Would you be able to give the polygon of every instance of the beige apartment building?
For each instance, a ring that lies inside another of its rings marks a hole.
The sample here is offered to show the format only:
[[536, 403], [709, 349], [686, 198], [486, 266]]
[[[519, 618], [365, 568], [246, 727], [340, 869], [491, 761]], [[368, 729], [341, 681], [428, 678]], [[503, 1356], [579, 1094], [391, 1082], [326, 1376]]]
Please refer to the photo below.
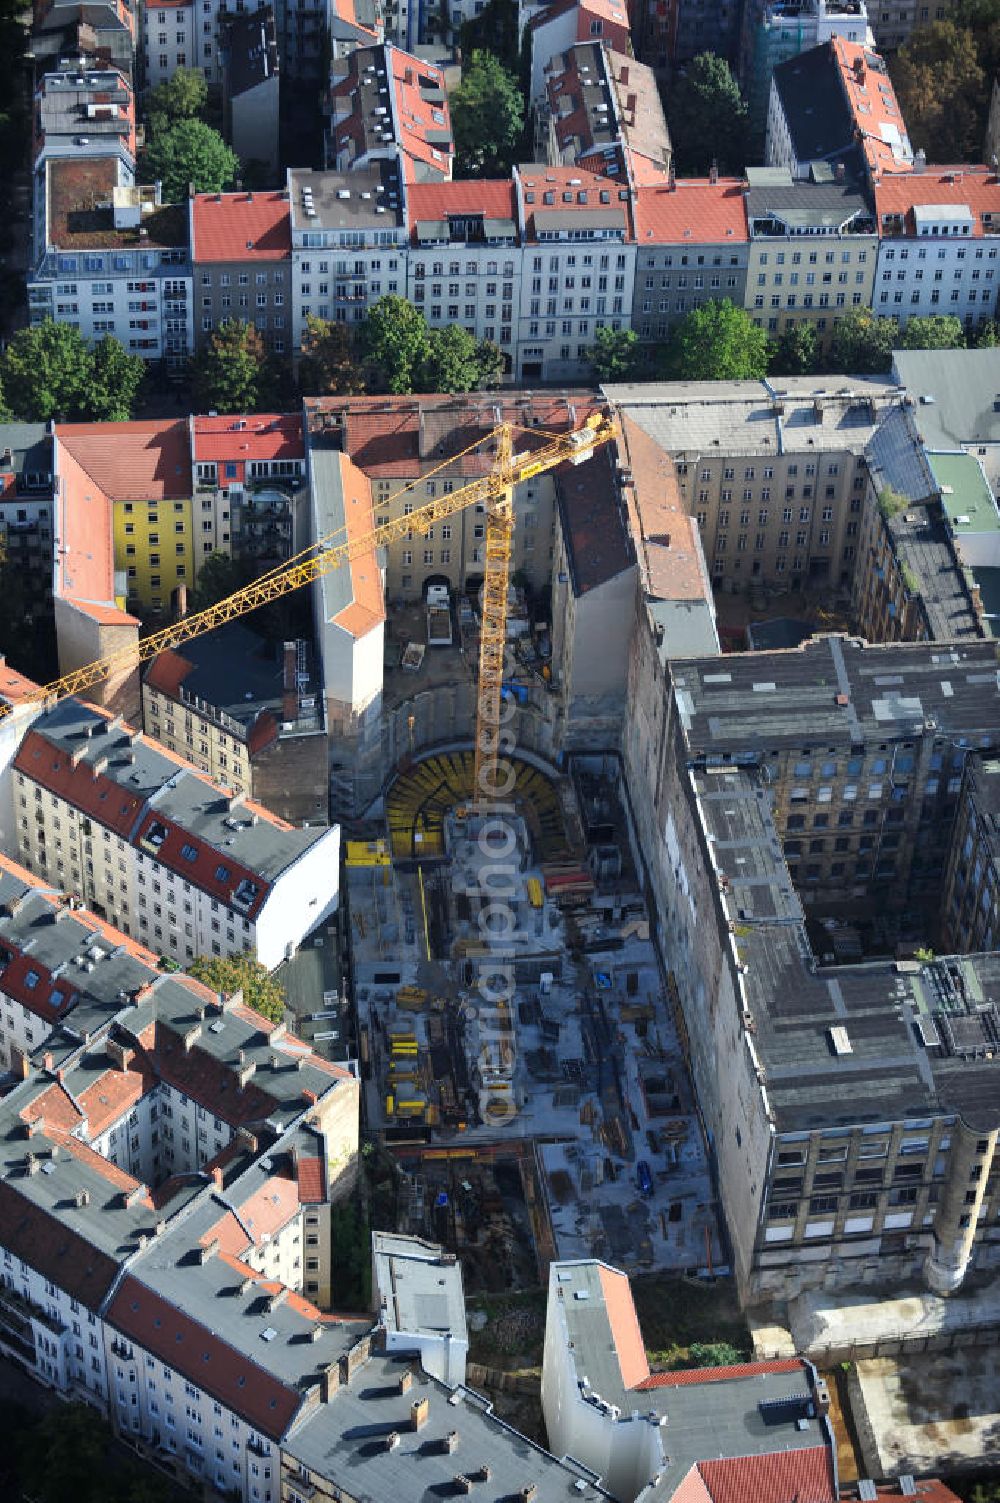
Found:
[[[371, 481], [376, 526], [386, 524], [489, 473], [496, 451], [484, 441], [501, 421], [513, 423], [515, 453], [542, 445], [540, 434], [574, 430], [601, 405], [595, 392], [572, 391], [545, 393], [478, 393], [460, 396], [329, 398], [306, 400], [308, 427], [339, 435], [340, 446]], [[430, 584], [443, 584], [453, 590], [474, 592], [482, 584], [485, 568], [486, 506], [482, 503], [465, 508], [422, 535], [415, 532], [386, 548], [385, 587], [387, 600], [419, 601]], [[549, 577], [553, 556], [555, 483], [551, 471], [516, 487], [512, 573], [520, 572], [534, 590], [542, 590]]]
[[855, 568], [866, 486], [865, 447], [883, 414], [901, 399], [885, 380], [853, 378], [850, 385], [829, 390], [819, 377], [728, 383], [672, 383], [605, 387], [608, 398], [675, 459], [682, 496], [699, 526], [710, 575], [717, 588], [736, 593], [758, 586], [785, 588], [803, 583], [847, 589]]
[[878, 252], [878, 239], [871, 210], [861, 193], [841, 182], [818, 183], [792, 180], [790, 171], [750, 168], [747, 174], [750, 185], [745, 198], [749, 237], [745, 305], [754, 320], [775, 339], [796, 322], [814, 322], [821, 344], [828, 344], [836, 321], [850, 310], [870, 307]]

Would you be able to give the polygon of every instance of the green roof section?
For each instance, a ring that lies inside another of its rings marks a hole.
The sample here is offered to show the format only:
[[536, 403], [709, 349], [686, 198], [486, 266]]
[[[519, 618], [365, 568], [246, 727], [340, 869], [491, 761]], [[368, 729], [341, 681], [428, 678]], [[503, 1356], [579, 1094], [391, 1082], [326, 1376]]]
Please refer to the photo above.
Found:
[[975, 456], [959, 452], [955, 453], [929, 453], [928, 458], [932, 472], [941, 492], [942, 507], [954, 535], [960, 539], [962, 534], [1000, 532], [1000, 512], [982, 468]]

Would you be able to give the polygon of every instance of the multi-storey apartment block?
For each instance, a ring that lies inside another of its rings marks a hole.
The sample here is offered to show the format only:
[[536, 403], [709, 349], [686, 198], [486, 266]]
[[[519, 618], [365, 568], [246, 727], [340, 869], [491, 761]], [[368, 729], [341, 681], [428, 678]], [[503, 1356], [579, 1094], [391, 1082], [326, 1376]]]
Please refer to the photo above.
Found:
[[[609, 47], [619, 54], [629, 55], [631, 51], [630, 20], [627, 7], [618, 0], [559, 0], [544, 6], [525, 5], [522, 0], [519, 35], [523, 33], [526, 20], [530, 35], [531, 65], [530, 104], [537, 106], [546, 94], [546, 69], [551, 59], [565, 53], [577, 43], [592, 42]], [[530, 9], [530, 18], [524, 14]]]
[[[343, 1354], [369, 1322], [341, 1323], [320, 1314], [331, 1295], [329, 1204], [352, 1185], [357, 1153], [358, 1086], [350, 1071], [319, 1059], [289, 1034], [243, 1006], [240, 996], [218, 997], [188, 977], [163, 975], [151, 954], [99, 919], [38, 884], [4, 859], [0, 866], [0, 1047], [22, 1082], [4, 1100], [7, 1152], [0, 1196], [0, 1347], [64, 1398], [82, 1398], [102, 1410], [117, 1431], [178, 1475], [257, 1503], [278, 1499], [279, 1440], [303, 1399], [296, 1386]], [[233, 1279], [245, 1294], [232, 1302]]]
[[52, 541], [54, 496], [52, 439], [45, 424], [11, 424], [0, 425], [0, 538], [6, 559], [15, 565], [29, 601], [52, 601]]
[[768, 109], [765, 160], [769, 166], [787, 167], [797, 179], [809, 177], [815, 164], [843, 165], [848, 176], [873, 179], [888, 173], [909, 171], [916, 160], [883, 58], [866, 47], [838, 36], [777, 66], [773, 72]]
[[536, 111], [535, 136], [538, 157], [557, 165], [583, 164], [597, 171], [626, 173], [625, 152], [632, 154], [629, 166], [655, 177], [669, 171], [672, 159], [670, 137], [654, 74], [649, 68], [599, 42], [582, 42], [550, 60], [545, 67], [545, 95]]
[[951, 853], [943, 889], [943, 923], [952, 948], [962, 952], [994, 950], [1000, 933], [1000, 776], [1000, 762], [989, 756], [970, 756], [966, 760], [961, 789], [957, 803]]
[[517, 374], [521, 380], [552, 382], [575, 378], [586, 368], [597, 327], [623, 328], [629, 326], [633, 301], [636, 252], [631, 189], [613, 177], [600, 176], [583, 168], [523, 166], [514, 169], [519, 222], [523, 227], [521, 297], [517, 328]]
[[[77, 894], [102, 915], [156, 950], [186, 964], [199, 955], [228, 955], [250, 951], [271, 969], [337, 906], [339, 830], [298, 830], [199, 772], [140, 733], [72, 698], [40, 717], [20, 747], [15, 763], [15, 809], [20, 857], [33, 870]], [[165, 715], [166, 734], [175, 736], [175, 724]]]
[[179, 366], [184, 364], [192, 347], [191, 271], [184, 211], [178, 206], [161, 205], [157, 187], [131, 187], [131, 173], [117, 154], [91, 158], [76, 153], [44, 160], [44, 191], [36, 191], [35, 260], [28, 278], [29, 314], [33, 325], [50, 318], [76, 326], [89, 343], [110, 334], [119, 339], [129, 353]]
[[307, 642], [270, 643], [236, 620], [177, 649], [160, 653], [148, 667], [143, 680], [143, 723], [151, 737], [233, 791], [263, 803], [282, 818], [298, 824], [321, 825], [327, 822], [328, 788], [328, 755], [321, 704]]
[[508, 371], [515, 361], [514, 345], [521, 294], [522, 259], [516, 217], [515, 189], [512, 181], [476, 181], [411, 185], [407, 191], [407, 209], [412, 237], [406, 261], [406, 296], [423, 312], [432, 328], [457, 323], [478, 339], [487, 339], [500, 346]]
[[631, 325], [642, 340], [661, 340], [668, 335], [672, 324], [708, 300], [727, 299], [742, 307], [747, 287], [748, 238], [744, 180], [714, 176], [709, 179], [670, 179], [662, 185], [643, 182], [636, 195], [634, 208], [637, 246]]
[[[143, 8], [143, 50], [146, 87], [154, 87], [170, 79], [179, 66], [199, 68], [211, 83], [222, 83], [227, 17], [241, 13], [246, 8], [235, 0], [157, 0]], [[321, 81], [328, 7], [315, 0], [289, 0], [275, 8], [278, 53], [282, 70], [295, 80], [318, 85]], [[337, 33], [342, 39], [345, 33], [341, 26]], [[348, 27], [348, 35], [356, 28]]]
[[126, 579], [126, 605], [157, 611], [169, 608], [194, 581], [198, 562], [194, 551], [191, 468], [186, 422], [179, 420], [140, 420], [116, 424], [58, 424], [54, 430], [62, 453], [73, 457], [83, 478], [107, 497], [111, 505], [115, 567]]
[[369, 306], [385, 294], [406, 294], [407, 192], [401, 156], [344, 174], [300, 170], [288, 171], [288, 190], [292, 267], [294, 349], [299, 350], [308, 314], [341, 322], [360, 322]]
[[864, 0], [754, 0], [744, 7], [742, 20], [739, 71], [748, 102], [751, 130], [760, 138], [766, 128], [772, 73], [779, 64], [827, 42], [836, 34], [872, 50], [875, 46]]
[[408, 181], [433, 182], [451, 179], [454, 148], [443, 70], [387, 43], [359, 49], [333, 63], [329, 101], [329, 126], [325, 141], [325, 164], [340, 171], [369, 167], [380, 162], [394, 162], [401, 152]]
[[939, 917], [953, 814], [972, 749], [996, 746], [1000, 729], [993, 643], [963, 644], [960, 662], [931, 643], [877, 647], [836, 636], [795, 651], [661, 664], [650, 634], [639, 632], [633, 650], [624, 742], [632, 802], [670, 946], [706, 1128], [714, 1145], [737, 1276], [747, 1297], [788, 1296], [804, 1288], [918, 1277], [939, 1292], [957, 1288], [973, 1268], [992, 1269], [1000, 1256], [996, 1037], [1000, 970], [994, 953], [898, 964], [891, 959], [835, 968], [813, 954], [803, 927], [803, 902], [826, 914], [844, 896], [888, 910], [926, 904], [929, 925]]
[[296, 414], [273, 415], [255, 414], [249, 418], [200, 416], [189, 417], [188, 427], [195, 486], [194, 511], [195, 550], [199, 561], [212, 552], [231, 554], [263, 566], [287, 559], [304, 545], [307, 535], [306, 463], [302, 419]]
[[762, 183], [760, 178], [774, 178], [773, 170], [748, 169], [750, 186], [745, 197], [749, 236], [746, 305], [756, 322], [775, 338], [795, 322], [813, 322], [822, 343], [828, 341], [837, 318], [850, 310], [870, 306], [878, 247], [874, 219], [864, 195], [839, 182], [828, 184], [793, 181], [790, 175], [784, 184]]
[[854, 574], [867, 486], [865, 447], [881, 417], [902, 398], [882, 381], [853, 380], [849, 388], [831, 393], [814, 378], [781, 378], [780, 383], [653, 384], [640, 387], [606, 387], [607, 396], [674, 458], [685, 505], [698, 524], [713, 581], [726, 590], [740, 591], [756, 582], [785, 586], [808, 579], [815, 585], [847, 586]]
[[[460, 453], [505, 420], [515, 424], [514, 440], [519, 452], [541, 441], [530, 431], [565, 432], [579, 426], [597, 407], [592, 391], [539, 393], [479, 392], [466, 396], [375, 397], [306, 399], [308, 429], [337, 444], [371, 484], [376, 526], [389, 522], [489, 471], [494, 459], [486, 448]], [[385, 553], [385, 592], [388, 599], [420, 600], [428, 584], [441, 582], [451, 589], [476, 591], [482, 584], [485, 566], [485, 505], [467, 507], [427, 533], [389, 544]], [[554, 480], [548, 472], [516, 486], [512, 570], [523, 570], [533, 589], [543, 587], [552, 565]], [[425, 479], [429, 471], [438, 469], [449, 456], [457, 456], [442, 474]]]
[[[866, 452], [869, 475], [853, 588], [854, 617], [860, 634], [873, 643], [906, 640], [956, 641], [985, 635], [982, 602], [972, 571], [960, 560], [942, 508], [941, 489], [929, 456], [916, 430], [913, 408], [906, 405], [891, 410], [870, 440]], [[977, 464], [973, 457], [961, 456], [969, 465]]]
[[268, 191], [253, 193], [199, 194], [190, 200], [189, 213], [191, 255], [195, 302], [194, 317], [197, 344], [201, 347], [221, 324], [234, 319], [252, 324], [271, 351], [279, 356], [291, 351], [289, 340], [292, 328], [290, 211], [287, 192]]
[[89, 156], [109, 155], [120, 159], [128, 173], [134, 174], [137, 143], [135, 97], [133, 86], [127, 74], [115, 68], [85, 66], [85, 60], [65, 61], [57, 70], [43, 75], [35, 89], [32, 152], [36, 175], [47, 158], [79, 154], [84, 148]]
[[1000, 180], [992, 170], [973, 167], [952, 169], [929, 168], [919, 172], [884, 176], [876, 185], [874, 195], [880, 240], [872, 306], [876, 313], [897, 318], [903, 327], [912, 316], [954, 315], [969, 329], [995, 316], [1000, 285]]
[[914, 427], [925, 447], [932, 451], [965, 451], [978, 457], [993, 491], [1000, 492], [1000, 412], [995, 405], [1000, 386], [1000, 354], [993, 348], [970, 350], [898, 351], [893, 355], [893, 380], [906, 389], [911, 399], [910, 413]]

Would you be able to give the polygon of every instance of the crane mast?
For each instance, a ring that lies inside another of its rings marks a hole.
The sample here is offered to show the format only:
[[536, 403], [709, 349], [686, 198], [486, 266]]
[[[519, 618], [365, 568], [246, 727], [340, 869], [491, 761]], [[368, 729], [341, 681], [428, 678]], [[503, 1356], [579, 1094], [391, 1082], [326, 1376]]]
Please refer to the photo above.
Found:
[[[581, 427], [566, 434], [546, 436], [548, 441], [537, 449], [518, 455], [513, 452], [514, 424], [502, 423], [470, 448], [496, 442], [495, 462], [489, 473], [394, 520], [348, 538], [345, 528], [321, 537], [292, 560], [205, 609], [184, 618], [126, 647], [74, 670], [20, 698], [18, 704], [48, 704], [68, 695], [83, 693], [119, 673], [126, 674], [159, 655], [319, 579], [354, 559], [414, 534], [424, 535], [438, 522], [479, 503], [486, 507], [485, 563], [478, 679], [474, 798], [486, 804], [497, 797], [497, 770], [513, 525], [513, 487], [564, 462], [581, 463], [618, 433], [613, 419], [603, 414], [590, 417]], [[11, 704], [0, 704], [0, 721], [13, 712]], [[536, 439], [539, 430], [523, 430]]]

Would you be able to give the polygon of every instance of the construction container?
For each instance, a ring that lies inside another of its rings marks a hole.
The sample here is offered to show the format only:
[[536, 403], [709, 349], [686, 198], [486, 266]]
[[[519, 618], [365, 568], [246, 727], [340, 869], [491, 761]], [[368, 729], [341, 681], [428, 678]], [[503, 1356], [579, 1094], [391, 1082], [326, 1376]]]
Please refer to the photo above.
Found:
[[413, 986], [404, 986], [397, 991], [395, 1001], [398, 1008], [409, 1011], [422, 1011], [426, 1004], [429, 997], [426, 990]]
[[530, 877], [527, 882], [527, 892], [530, 905], [536, 909], [541, 909], [543, 905], [543, 892], [541, 883], [537, 877]]

